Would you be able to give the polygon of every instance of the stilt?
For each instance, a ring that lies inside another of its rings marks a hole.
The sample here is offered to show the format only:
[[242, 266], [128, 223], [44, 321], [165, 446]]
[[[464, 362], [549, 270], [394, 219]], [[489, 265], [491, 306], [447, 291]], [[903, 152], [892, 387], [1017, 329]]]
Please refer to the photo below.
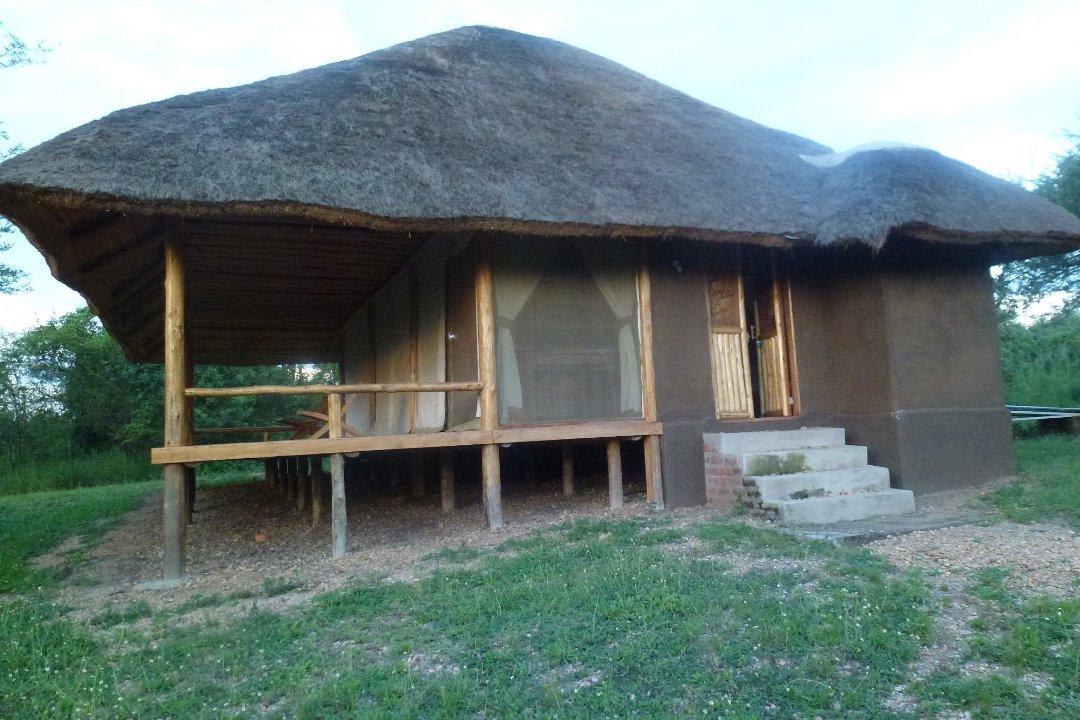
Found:
[[170, 464], [164, 466], [164, 552], [163, 575], [166, 580], [182, 579], [184, 573], [187, 530], [187, 525], [184, 521], [183, 508], [186, 481], [184, 464]]
[[495, 530], [503, 527], [501, 497], [501, 487], [499, 446], [495, 444], [482, 445], [482, 471], [484, 508], [486, 513], [489, 529]]
[[193, 519], [196, 491], [196, 467], [185, 465], [185, 522], [189, 525], [193, 523]]
[[277, 487], [279, 491], [287, 494], [288, 490], [288, 458], [284, 457], [276, 458], [277, 473], [278, 483]]
[[295, 505], [298, 492], [298, 478], [297, 457], [289, 457], [286, 459], [287, 475], [287, 484], [286, 503], [291, 507]]
[[311, 475], [312, 497], [311, 507], [312, 521], [312, 527], [318, 527], [321, 523], [326, 487], [327, 477], [323, 469], [321, 457], [312, 457], [310, 471]]
[[643, 437], [643, 444], [647, 493], [647, 500], [660, 508], [664, 506], [663, 482], [662, 478], [660, 452], [660, 437], [653, 435]]
[[609, 483], [609, 505], [611, 509], [620, 509], [623, 505], [623, 484], [620, 441], [616, 438], [607, 442], [608, 479]]
[[425, 496], [425, 459], [424, 454], [420, 451], [413, 451], [411, 454], [410, 491], [412, 498], [419, 498]]
[[307, 457], [297, 457], [297, 469], [298, 485], [296, 501], [296, 509], [301, 512], [305, 511], [307, 507], [311, 491], [311, 477], [309, 471], [309, 462]]
[[277, 487], [277, 467], [275, 459], [266, 459], [264, 462], [264, 478], [269, 488], [274, 489]]
[[563, 495], [571, 498], [574, 494], [574, 470], [573, 451], [572, 446], [565, 443], [562, 447], [562, 479]]
[[453, 458], [453, 452], [451, 448], [442, 448], [439, 453], [440, 465], [440, 494], [443, 513], [452, 513], [455, 507], [455, 480]]
[[346, 555], [347, 541], [346, 533], [347, 527], [346, 502], [344, 480], [344, 454], [331, 454], [331, 477], [332, 491], [331, 504], [332, 526], [332, 556], [337, 559]]

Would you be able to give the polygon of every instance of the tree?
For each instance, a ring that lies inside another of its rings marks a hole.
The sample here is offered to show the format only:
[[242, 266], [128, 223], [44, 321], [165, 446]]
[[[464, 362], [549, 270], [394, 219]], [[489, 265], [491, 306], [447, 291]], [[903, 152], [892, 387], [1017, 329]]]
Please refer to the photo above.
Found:
[[[3, 44], [0, 54], [0, 69], [8, 69], [37, 62], [49, 50], [41, 44], [31, 47], [0, 24], [0, 40]], [[10, 294], [23, 288], [21, 281], [24, 275], [21, 271], [0, 262], [0, 294]], [[0, 120], [0, 162], [22, 151], [24, 147], [20, 144], [7, 145], [11, 141]], [[13, 226], [7, 221], [0, 217], [0, 234], [13, 232]], [[10, 243], [0, 242], [0, 253], [11, 248]]]
[[[996, 281], [997, 302], [1006, 315], [1015, 317], [1018, 311], [1056, 292], [1066, 292], [1065, 310], [1080, 306], [1080, 251], [1067, 254], [1034, 258], [1005, 265]], [[1035, 192], [1080, 217], [1080, 135], [1069, 135], [1075, 145], [1060, 158], [1054, 170], [1038, 179], [1035, 184]]]

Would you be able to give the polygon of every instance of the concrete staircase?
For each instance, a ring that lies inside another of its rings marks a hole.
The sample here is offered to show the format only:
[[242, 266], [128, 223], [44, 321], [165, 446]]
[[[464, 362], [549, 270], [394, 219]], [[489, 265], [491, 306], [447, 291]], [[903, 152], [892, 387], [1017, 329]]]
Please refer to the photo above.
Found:
[[844, 428], [806, 428], [792, 431], [770, 431], [705, 434], [706, 451], [716, 452], [725, 466], [740, 474], [746, 495], [760, 494], [754, 503], [768, 514], [774, 514], [780, 523], [791, 525], [816, 525], [912, 512], [915, 508], [912, 491], [891, 488], [888, 468], [867, 465], [866, 447], [846, 445]]

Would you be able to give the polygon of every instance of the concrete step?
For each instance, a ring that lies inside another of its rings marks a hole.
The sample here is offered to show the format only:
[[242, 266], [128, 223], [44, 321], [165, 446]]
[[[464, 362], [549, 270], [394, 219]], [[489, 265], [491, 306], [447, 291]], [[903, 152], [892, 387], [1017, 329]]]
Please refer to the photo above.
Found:
[[841, 428], [804, 428], [796, 430], [741, 432], [727, 433], [705, 433], [705, 440], [714, 446], [721, 455], [740, 455], [754, 453], [827, 447], [836, 447], [845, 445], [845, 430]]
[[757, 485], [761, 494], [762, 501], [768, 503], [797, 499], [858, 493], [890, 488], [890, 476], [888, 468], [864, 465], [863, 467], [777, 475], [749, 476]]
[[863, 467], [867, 466], [867, 447], [845, 445], [838, 447], [808, 448], [799, 450], [785, 450], [742, 454], [740, 460], [744, 474], [752, 476], [786, 474]]
[[848, 495], [837, 495], [796, 500], [784, 500], [772, 503], [778, 510], [778, 520], [784, 525], [821, 525], [868, 518], [909, 513], [915, 510], [912, 491], [899, 489], [889, 489]]

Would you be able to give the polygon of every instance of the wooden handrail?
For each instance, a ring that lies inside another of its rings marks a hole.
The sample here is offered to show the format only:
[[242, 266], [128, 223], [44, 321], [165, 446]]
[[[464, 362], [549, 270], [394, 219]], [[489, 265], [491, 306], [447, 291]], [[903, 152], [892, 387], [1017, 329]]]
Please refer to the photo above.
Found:
[[482, 382], [442, 382], [440, 383], [396, 383], [374, 384], [281, 386], [275, 385], [230, 387], [218, 388], [187, 388], [184, 393], [188, 397], [231, 397], [261, 395], [312, 395], [316, 394], [337, 395], [360, 393], [442, 392], [479, 391], [484, 387]]
[[275, 426], [239, 427], [229, 427], [197, 428], [194, 430], [195, 434], [241, 434], [264, 433], [289, 432], [295, 432], [295, 428], [290, 426], [281, 425]]

